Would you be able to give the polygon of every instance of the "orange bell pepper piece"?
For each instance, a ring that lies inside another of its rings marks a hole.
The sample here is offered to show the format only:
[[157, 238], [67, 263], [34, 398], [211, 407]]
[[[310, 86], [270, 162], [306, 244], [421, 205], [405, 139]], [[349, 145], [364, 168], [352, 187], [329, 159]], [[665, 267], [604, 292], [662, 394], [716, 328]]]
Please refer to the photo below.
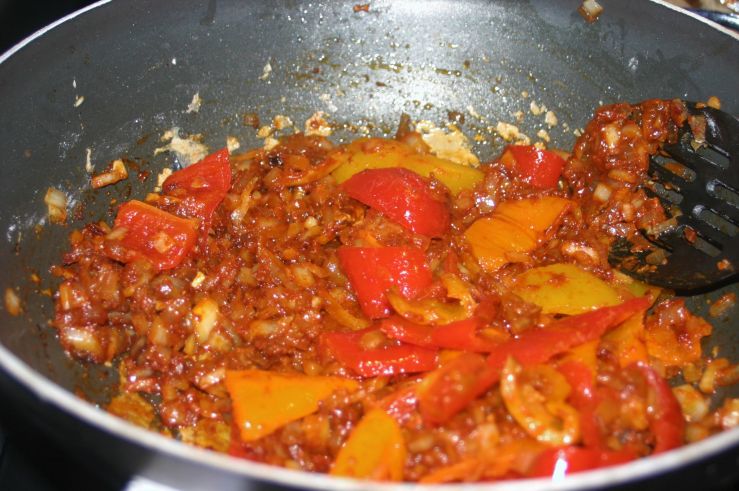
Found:
[[227, 370], [225, 380], [227, 390], [232, 400], [234, 419], [242, 441], [254, 441], [273, 432], [286, 424], [304, 417], [316, 411], [320, 402], [339, 390], [354, 392], [360, 387], [354, 380], [330, 376], [311, 376], [299, 374], [278, 374], [273, 372], [258, 370]]
[[340, 450], [330, 471], [330, 475], [379, 480], [389, 480], [398, 481], [402, 480], [406, 456], [406, 448], [401, 429], [396, 420], [381, 409], [376, 408], [369, 411], [352, 431], [349, 437]]
[[712, 326], [703, 319], [692, 314], [685, 305], [685, 299], [672, 299], [656, 304], [652, 315], [648, 317], [645, 323], [645, 338], [647, 351], [650, 356], [659, 360], [667, 366], [682, 366], [690, 363], [694, 363], [702, 358], [701, 339], [711, 334]]
[[570, 207], [572, 202], [563, 198], [546, 196], [539, 198], [530, 198], [500, 203], [491, 216], [478, 219], [465, 231], [465, 237], [471, 248], [473, 254], [485, 272], [492, 273], [513, 260], [534, 250], [547, 233]]
[[508, 219], [509, 222], [518, 224], [521, 228], [537, 236], [544, 234], [561, 216], [573, 204], [570, 200], [554, 196], [544, 196], [504, 202], [496, 208], [495, 213], [500, 217]]
[[603, 340], [604, 346], [615, 354], [621, 368], [624, 368], [636, 362], [646, 362], [648, 358], [645, 342], [644, 313], [642, 312], [633, 316], [616, 328], [604, 335]]

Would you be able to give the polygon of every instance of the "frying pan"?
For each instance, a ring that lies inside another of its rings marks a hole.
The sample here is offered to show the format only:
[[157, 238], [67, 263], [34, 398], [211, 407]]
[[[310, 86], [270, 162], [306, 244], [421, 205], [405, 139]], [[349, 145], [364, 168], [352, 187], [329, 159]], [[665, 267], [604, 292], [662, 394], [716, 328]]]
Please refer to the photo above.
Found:
[[[518, 126], [532, 136], [543, 123], [527, 113], [531, 100], [554, 110], [560, 123], [549, 132], [553, 141], [565, 149], [574, 142], [573, 130], [584, 125], [598, 104], [660, 97], [702, 100], [719, 95], [725, 110], [738, 115], [739, 40], [728, 31], [656, 1], [601, 0], [606, 10], [597, 22], [588, 25], [576, 12], [579, 1], [372, 0], [368, 11], [354, 12], [355, 1], [130, 0], [98, 3], [42, 30], [0, 58], [0, 180], [3, 184], [0, 209], [2, 288], [15, 287], [23, 300], [24, 314], [14, 317], [0, 311], [0, 386], [3, 408], [12, 406], [24, 416], [14, 428], [32, 429], [94, 467], [116, 476], [138, 475], [182, 489], [262, 489], [284, 487], [319, 489], [368, 489], [369, 484], [263, 466], [190, 447], [129, 425], [96, 408], [110, 397], [116, 380], [113, 368], [87, 366], [70, 360], [60, 349], [49, 326], [54, 307], [43, 291], [54, 284], [47, 271], [59, 259], [70, 229], [46, 223], [43, 196], [49, 185], [64, 190], [78, 207], [71, 225], [109, 217], [111, 200], [141, 196], [150, 185], [132, 179], [100, 192], [90, 193], [85, 166], [87, 156], [99, 168], [124, 155], [146, 173], [176, 164], [170, 156], [152, 154], [163, 131], [177, 126], [187, 133], [201, 133], [210, 148], [220, 148], [229, 134], [238, 137], [243, 148], [261, 143], [242, 121], [243, 113], [256, 113], [265, 121], [281, 113], [299, 122], [321, 109], [336, 126], [335, 140], [357, 137], [357, 127], [376, 135], [391, 134], [401, 113], [442, 124], [452, 115], [464, 114], [463, 132], [485, 136], [474, 150], [485, 159], [498, 153], [503, 142], [487, 129], [498, 121], [513, 122], [516, 110], [528, 114]], [[463, 489], [582, 489], [600, 486], [701, 485], [737, 475], [739, 428], [681, 449], [621, 467], [570, 476], [564, 481], [513, 482], [468, 486]], [[713, 321], [719, 353], [737, 361], [739, 318], [735, 312]], [[690, 305], [700, 313], [726, 290], [691, 299]], [[195, 92], [204, 100], [198, 113], [185, 112]], [[384, 489], [411, 489], [403, 485], [376, 485]], [[34, 271], [42, 278], [38, 285], [28, 279]]]

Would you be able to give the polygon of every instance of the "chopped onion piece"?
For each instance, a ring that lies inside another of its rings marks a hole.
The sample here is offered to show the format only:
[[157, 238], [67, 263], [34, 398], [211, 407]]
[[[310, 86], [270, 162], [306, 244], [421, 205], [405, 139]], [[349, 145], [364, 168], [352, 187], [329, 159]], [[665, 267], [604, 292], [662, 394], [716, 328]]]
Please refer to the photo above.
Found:
[[85, 299], [78, 288], [74, 288], [70, 283], [65, 282], [60, 285], [58, 290], [59, 294], [59, 300], [62, 310], [67, 311], [80, 307], [85, 303]]
[[279, 326], [277, 322], [272, 320], [254, 320], [249, 325], [249, 330], [251, 335], [257, 337], [267, 337], [273, 334], [278, 330]]
[[673, 217], [662, 222], [646, 230], [648, 235], [658, 236], [673, 229], [678, 226], [677, 219]]
[[312, 287], [315, 283], [315, 279], [312, 273], [308, 268], [303, 265], [295, 265], [291, 267], [292, 276], [294, 280], [297, 285], [304, 288], [308, 288]]
[[722, 429], [727, 430], [739, 426], [739, 398], [731, 398], [725, 400], [723, 405], [719, 410], [720, 422]]
[[728, 386], [736, 384], [739, 380], [739, 365], [731, 365], [718, 373], [717, 383], [721, 386]]
[[198, 288], [204, 282], [206, 278], [205, 274], [198, 270], [195, 276], [191, 282], [191, 286], [194, 288]]
[[567, 241], [562, 244], [561, 251], [566, 255], [578, 258], [581, 262], [597, 264], [600, 260], [600, 256], [594, 248], [583, 244], [572, 241]]
[[150, 343], [161, 346], [168, 346], [170, 339], [169, 333], [164, 323], [159, 317], [155, 317], [155, 319], [151, 323], [148, 334], [148, 339]]
[[727, 359], [722, 358], [714, 360], [707, 366], [699, 383], [699, 389], [706, 394], [710, 394], [714, 392], [718, 384], [717, 379], [720, 371], [728, 367], [729, 363]]
[[108, 240], [113, 241], [122, 240], [126, 234], [128, 230], [126, 227], [119, 227], [114, 229], [104, 237]]
[[638, 181], [638, 177], [635, 175], [625, 170], [621, 169], [611, 169], [608, 173], [608, 177], [614, 180], [627, 183], [634, 184]]
[[345, 308], [340, 297], [337, 292], [333, 291], [322, 298], [324, 304], [324, 308], [327, 314], [335, 321], [341, 325], [349, 328], [353, 330], [360, 330], [368, 327], [372, 324], [368, 319], [356, 316]]
[[702, 369], [697, 365], [692, 363], [688, 363], [682, 367], [682, 371], [684, 380], [689, 383], [695, 383], [699, 381], [702, 375]]
[[67, 196], [61, 191], [51, 187], [47, 191], [44, 201], [48, 208], [49, 220], [54, 223], [64, 223], [67, 218]]
[[91, 179], [91, 186], [96, 189], [116, 183], [127, 178], [128, 174], [126, 167], [122, 160], [118, 159], [113, 162], [110, 170], [94, 176]]
[[722, 317], [734, 307], [736, 303], [736, 294], [732, 292], [728, 292], [722, 296], [710, 305], [709, 310], [709, 315], [715, 318]]
[[603, 7], [595, 0], [584, 0], [581, 5], [578, 9], [578, 11], [583, 17], [587, 22], [594, 22], [600, 16], [603, 11]]
[[225, 377], [225, 367], [219, 367], [203, 375], [197, 379], [197, 383], [200, 388], [206, 388], [221, 382]]
[[719, 110], [721, 109], [721, 102], [719, 98], [715, 96], [710, 96], [706, 102], [706, 105], [712, 108]]
[[305, 128], [304, 132], [306, 136], [317, 135], [326, 137], [332, 135], [332, 129], [328, 122], [324, 119], [325, 113], [321, 111], [317, 111], [305, 122]]
[[220, 311], [218, 306], [215, 301], [210, 298], [205, 298], [199, 302], [193, 309], [192, 312], [195, 318], [195, 331], [198, 336], [198, 340], [202, 343], [206, 342], [212, 330], [217, 324]]
[[610, 188], [606, 185], [602, 183], [598, 183], [593, 193], [593, 197], [598, 201], [604, 203], [608, 202], [612, 192]]
[[696, 389], [692, 385], [684, 384], [673, 388], [673, 392], [681, 407], [683, 413], [687, 418], [689, 422], [697, 422], [704, 418], [709, 413], [709, 404], [705, 397]]
[[6, 311], [10, 314], [14, 316], [18, 316], [22, 312], [22, 308], [21, 301], [16, 292], [11, 288], [6, 288], [5, 293], [5, 305]]
[[691, 423], [686, 425], [685, 432], [685, 439], [687, 443], [691, 443], [702, 440], [706, 438], [710, 435], [709, 429], [704, 425], [696, 423]]
[[90, 355], [96, 358], [100, 356], [102, 352], [101, 347], [93, 332], [85, 329], [69, 327], [60, 331], [60, 335], [63, 342], [69, 345], [80, 354]]
[[258, 179], [254, 178], [248, 182], [240, 194], [237, 206], [231, 213], [231, 218], [234, 223], [240, 223], [246, 216], [252, 204], [252, 193], [257, 185]]
[[619, 143], [621, 138], [621, 134], [620, 130], [616, 125], [611, 124], [603, 127], [603, 138], [605, 142], [609, 149], [613, 150], [617, 147]]
[[236, 137], [228, 135], [226, 140], [226, 144], [229, 154], [233, 154], [232, 153], [240, 148], [240, 143], [239, 141]]

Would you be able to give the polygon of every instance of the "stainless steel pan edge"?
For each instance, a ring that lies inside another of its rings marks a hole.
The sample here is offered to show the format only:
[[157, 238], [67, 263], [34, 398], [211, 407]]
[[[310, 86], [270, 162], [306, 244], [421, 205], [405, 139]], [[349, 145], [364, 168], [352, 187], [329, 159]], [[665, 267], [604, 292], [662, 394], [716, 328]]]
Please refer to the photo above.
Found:
[[[370, 484], [285, 470], [235, 459], [190, 447], [135, 427], [104, 412], [74, 396], [71, 392], [50, 381], [0, 344], [0, 367], [14, 379], [6, 385], [14, 390], [29, 392], [25, 396], [31, 403], [35, 400], [43, 412], [61, 409], [63, 413], [90, 426], [106, 440], [109, 435], [119, 438], [124, 448], [123, 453], [110, 447], [111, 456], [140, 451], [145, 457], [135, 459], [137, 469], [142, 475], [183, 488], [198, 489], [217, 487], [221, 489], [257, 488], [259, 481], [293, 487], [317, 489], [368, 489]], [[582, 489], [623, 484], [675, 471], [684, 466], [739, 446], [739, 428], [704, 441], [663, 455], [640, 461], [631, 465], [572, 476], [561, 482], [552, 482], [548, 480], [526, 481], [444, 487], [448, 489], [462, 488], [467, 489]], [[1, 64], [28, 44], [36, 41], [45, 33], [83, 13], [105, 5], [105, 0], [68, 17], [38, 32], [1, 57]], [[377, 484], [370, 486], [380, 489], [432, 489], [424, 486], [407, 485]], [[23, 387], [12, 387], [17, 382]]]

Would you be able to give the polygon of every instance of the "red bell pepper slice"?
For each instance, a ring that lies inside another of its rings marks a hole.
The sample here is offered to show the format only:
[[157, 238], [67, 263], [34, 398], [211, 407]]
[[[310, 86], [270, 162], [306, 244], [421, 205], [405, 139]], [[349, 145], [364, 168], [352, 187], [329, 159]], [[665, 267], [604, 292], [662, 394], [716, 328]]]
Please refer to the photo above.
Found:
[[450, 223], [450, 213], [446, 203], [433, 194], [430, 188], [428, 180], [412, 171], [402, 168], [367, 169], [356, 174], [342, 184], [344, 191], [353, 198], [375, 209], [412, 232], [431, 237], [441, 236], [448, 230]]
[[557, 478], [561, 478], [568, 474], [604, 467], [622, 464], [633, 460], [637, 457], [632, 451], [626, 450], [619, 451], [599, 450], [574, 446], [551, 448], [542, 451], [536, 459], [529, 473], [530, 477], [538, 477], [551, 476]]
[[[484, 364], [475, 368], [475, 383], [453, 385], [448, 391], [443, 384], [432, 381], [426, 391], [450, 392], [444, 397], [433, 401], [438, 407], [423, 407], [429, 403], [419, 398], [419, 408], [425, 421], [434, 424], [442, 424], [499, 381], [502, 370], [508, 357], [511, 356], [524, 366], [543, 363], [553, 356], [579, 345], [599, 338], [609, 329], [616, 326], [638, 312], [646, 309], [650, 304], [650, 300], [644, 296], [626, 301], [620, 305], [607, 307], [558, 320], [541, 329], [531, 329], [520, 334], [518, 338], [497, 344], [488, 356]], [[467, 366], [453, 367], [454, 363], [465, 363], [456, 359], [449, 364], [454, 369], [468, 370]]]
[[413, 299], [432, 283], [432, 277], [423, 250], [411, 247], [356, 247], [342, 246], [337, 251], [339, 262], [357, 296], [362, 311], [369, 317], [373, 319], [390, 316], [391, 307], [385, 293], [392, 287], [397, 288], [402, 296], [408, 299]]
[[397, 390], [378, 401], [378, 406], [384, 410], [401, 424], [408, 420], [409, 417], [415, 409], [417, 405], [417, 395], [415, 385], [408, 385]]
[[179, 217], [137, 200], [133, 200], [123, 204], [119, 209], [114, 223], [115, 229], [126, 228], [125, 234], [120, 239], [116, 239], [127, 251], [126, 263], [138, 258], [145, 258], [155, 265], [158, 270], [170, 269], [178, 266], [192, 249], [197, 239], [197, 221]]
[[442, 263], [443, 271], [446, 273], [457, 274], [460, 272], [459, 265], [459, 258], [457, 254], [453, 250], [449, 250], [446, 255]]
[[645, 297], [637, 297], [615, 306], [604, 307], [599, 309], [557, 320], [541, 329], [530, 329], [525, 331], [516, 338], [498, 345], [495, 350], [491, 352], [488, 358], [488, 364], [500, 372], [504, 366], [508, 356], [513, 356], [522, 366], [546, 362], [551, 357], [581, 344], [599, 339], [607, 330], [618, 325], [636, 313], [645, 309], [651, 304], [651, 300]]
[[534, 187], [542, 189], [554, 187], [557, 183], [564, 167], [566, 163], [564, 159], [554, 152], [538, 148], [533, 145], [508, 145], [500, 158], [501, 162], [508, 167], [512, 167], [521, 177], [526, 183]]
[[462, 353], [427, 376], [419, 388], [417, 394], [418, 408], [424, 422], [428, 424], [443, 424], [460, 411], [479, 395], [486, 391], [490, 386], [489, 381], [492, 370], [486, 363], [484, 356], [474, 353]]
[[413, 323], [399, 316], [394, 316], [380, 322], [380, 328], [388, 337], [419, 346], [429, 348], [443, 348], [475, 352], [488, 352], [496, 348], [498, 343], [484, 338], [478, 335], [477, 331], [480, 326], [480, 321], [475, 317], [438, 326], [426, 326]]
[[334, 332], [322, 334], [320, 341], [324, 348], [345, 367], [361, 377], [371, 377], [383, 375], [391, 375], [429, 371], [437, 367], [437, 351], [419, 347], [395, 341], [393, 345], [389, 345], [377, 348], [365, 349], [361, 346], [362, 337], [377, 330], [376, 326], [358, 331], [350, 332]]
[[596, 411], [601, 399], [594, 386], [594, 373], [588, 366], [583, 363], [575, 361], [569, 361], [559, 366], [558, 370], [565, 376], [571, 388], [570, 401], [580, 414], [580, 424], [583, 443], [586, 447], [598, 449], [605, 449], [606, 445], [597, 420]]
[[638, 362], [633, 365], [643, 376], [653, 394], [654, 402], [648, 410], [648, 416], [650, 423], [650, 431], [655, 437], [655, 445], [652, 454], [658, 454], [683, 445], [685, 428], [685, 422], [680, 405], [666, 380], [656, 373], [650, 366], [643, 362]]
[[162, 186], [163, 193], [182, 199], [178, 210], [183, 216], [201, 219], [201, 230], [207, 231], [213, 213], [226, 195], [231, 185], [231, 171], [228, 150], [224, 148], [207, 156], [198, 162], [174, 173], [165, 180]]

